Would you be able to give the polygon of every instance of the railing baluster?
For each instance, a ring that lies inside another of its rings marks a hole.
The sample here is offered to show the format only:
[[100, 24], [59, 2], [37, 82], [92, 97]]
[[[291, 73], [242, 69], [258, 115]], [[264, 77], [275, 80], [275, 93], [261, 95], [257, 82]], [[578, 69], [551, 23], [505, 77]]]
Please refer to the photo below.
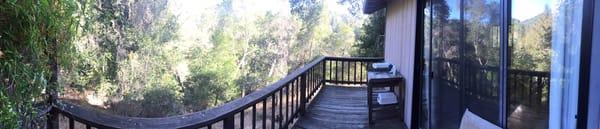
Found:
[[312, 70], [311, 72], [312, 74], [312, 78], [311, 82], [312, 80], [313, 90], [315, 91], [313, 91], [316, 97], [316, 92], [315, 92], [318, 88], [317, 82], [318, 78], [317, 79], [318, 75], [317, 77], [317, 72], [316, 70]]
[[317, 76], [316, 72], [317, 74], [316, 70], [311, 70], [311, 74], [312, 74], [311, 78], [312, 78], [311, 82], [313, 87], [313, 94], [315, 94], [314, 96], [316, 96], [316, 95], [315, 91], [316, 91], [318, 87], [317, 86]]
[[338, 73], [339, 66], [338, 68], [339, 64], [338, 66], [339, 61], [336, 60], [335, 74], [335, 81], [334, 79], [335, 83], [339, 83], [336, 81], [340, 80], [338, 79], [338, 75], [339, 71]]
[[262, 123], [262, 128], [265, 129], [266, 129], [267, 125], [266, 120], [267, 122], [267, 98], [265, 98], [262, 103], [262, 120], [263, 118]]
[[360, 81], [358, 82], [363, 83], [364, 79], [363, 78], [363, 69], [364, 65], [363, 67], [364, 63], [362, 62], [357, 62], [360, 63], [359, 68], [359, 73], [360, 71], [359, 76]]
[[306, 75], [304, 72], [302, 75], [301, 73], [300, 90], [300, 114], [303, 115], [304, 115], [305, 111], [305, 107], [306, 107], [305, 105], [307, 101], [306, 100]]
[[234, 124], [235, 120], [235, 115], [232, 115], [228, 117], [223, 120], [223, 129], [234, 129], [235, 127], [235, 122]]
[[256, 129], [256, 105], [255, 103], [252, 107], [252, 129]]
[[292, 115], [291, 113], [291, 118], [293, 119], [295, 118], [294, 114], [295, 110], [295, 99], [294, 101], [295, 97], [295, 80], [290, 83], [291, 85], [290, 84], [291, 88], [291, 111]]
[[330, 83], [332, 79], [333, 81], [333, 72], [332, 65], [333, 67], [332, 60], [327, 61], [329, 62], [329, 79]]
[[240, 128], [243, 129], [244, 127], [244, 119], [245, 115], [244, 117], [245, 111], [245, 109], [243, 109], [240, 114]]
[[346, 73], [347, 81], [346, 79], [347, 83], [350, 83], [351, 81], [350, 82], [351, 78], [351, 74], [350, 73], [351, 69], [349, 68], [351, 68], [350, 63], [351, 65], [350, 61], [346, 61], [347, 67], [346, 65], [347, 69]]
[[275, 121], [276, 123], [275, 114], [276, 112], [275, 111], [276, 107], [275, 103], [276, 105], [275, 96], [276, 98], [276, 93], [273, 93], [272, 95], [272, 99], [271, 103], [272, 101], [271, 114], [271, 128], [274, 129], [275, 129]]
[[298, 90], [299, 92], [298, 83], [297, 85], [298, 80], [294, 80], [293, 85], [293, 101], [292, 99], [293, 105], [293, 115], [295, 119], [297, 117], [296, 114], [298, 110], [298, 104], [299, 106], [298, 100], [299, 100], [298, 98], [299, 94]]
[[[296, 80], [295, 85], [296, 83], [296, 112], [299, 112], [300, 111], [300, 107], [301, 99], [300, 100], [301, 96], [300, 89], [301, 89], [299, 84], [300, 80]], [[297, 115], [296, 117], [298, 117]]]
[[345, 79], [346, 71], [345, 61], [341, 60], [340, 63], [341, 64], [340, 71], [340, 77], [339, 82], [340, 84], [344, 83]]
[[314, 92], [316, 88], [315, 85], [314, 81], [315, 83], [315, 73], [312, 69], [310, 72], [309, 70], [310, 76], [310, 82], [309, 80], [311, 88], [311, 92], [312, 96], [315, 96], [315, 93]]
[[535, 90], [534, 92], [535, 87], [535, 83], [536, 79], [533, 77], [529, 77], [529, 81], [530, 80], [528, 84], [529, 87], [528, 92], [529, 102], [529, 106], [534, 106], [535, 94]]
[[279, 124], [279, 128], [281, 129], [282, 127], [283, 115], [282, 111], [283, 101], [282, 102], [283, 98], [283, 88], [279, 90], [279, 118], [278, 120]]
[[292, 118], [295, 119], [297, 117], [296, 114], [298, 110], [297, 107], [298, 109], [297, 104], [298, 106], [297, 99], [298, 95], [299, 95], [297, 91], [298, 88], [296, 82], [298, 81], [296, 80], [295, 80], [291, 83], [293, 84], [292, 87], [292, 91], [293, 95], [292, 100]]
[[69, 129], [74, 129], [74, 119], [70, 117], [68, 117], [69, 121], [68, 119]]
[[357, 66], [358, 62], [354, 62], [353, 64], [354, 64], [353, 76], [354, 78], [353, 77], [353, 82], [357, 82]]
[[[53, 108], [52, 106], [49, 112], [49, 115], [47, 117], [47, 128], [52, 129], [58, 129], [58, 111], [54, 110], [54, 106]], [[54, 103], [52, 102], [54, 98], [53, 95], [50, 95], [49, 99], [50, 103]]]
[[285, 103], [286, 111], [286, 115], [285, 113], [286, 119], [285, 118], [286, 128], [287, 126], [287, 122], [290, 118], [289, 117], [290, 108], [289, 110], [290, 106], [289, 104], [290, 100], [289, 102], [290, 98], [289, 91], [291, 83], [290, 83], [288, 84], [287, 84], [285, 92], [286, 92], [286, 98], [285, 96], [286, 100], [285, 102], [286, 104]]
[[321, 68], [320, 66], [322, 74], [321, 76], [322, 78], [320, 81], [320, 83], [325, 83], [323, 82], [327, 79], [325, 79], [326, 75], [326, 68], [325, 70], [326, 66], [326, 61], [322, 61], [324, 62], [321, 62]]
[[309, 70], [306, 74], [307, 88], [308, 98], [307, 96], [307, 101], [310, 100], [310, 99], [313, 95], [312, 88], [313, 90], [312, 84], [311, 86], [312, 75], [310, 71]]

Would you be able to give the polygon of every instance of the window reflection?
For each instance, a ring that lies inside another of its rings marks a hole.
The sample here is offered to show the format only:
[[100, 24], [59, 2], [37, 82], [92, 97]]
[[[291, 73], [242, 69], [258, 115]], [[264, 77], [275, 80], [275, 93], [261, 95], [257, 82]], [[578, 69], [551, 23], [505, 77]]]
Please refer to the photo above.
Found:
[[431, 6], [432, 10], [431, 15], [432, 18], [430, 27], [431, 33], [431, 71], [435, 73], [430, 87], [431, 129], [452, 129], [457, 128], [460, 122], [461, 108], [460, 90], [458, 77], [459, 75], [459, 65], [456, 63], [460, 55], [458, 50], [460, 43], [461, 31], [462, 23], [460, 19], [460, 0], [431, 0]]
[[[429, 0], [425, 9], [424, 20], [424, 56], [426, 68], [423, 72], [425, 88], [421, 91], [423, 99], [420, 125], [425, 128], [440, 129], [454, 129], [458, 128], [465, 110], [469, 110], [478, 116], [497, 125], [501, 125], [500, 115], [506, 115], [507, 128], [516, 129], [574, 128], [574, 120], [577, 107], [577, 91], [581, 32], [582, 0], [512, 0], [510, 26], [500, 26], [502, 10], [499, 0]], [[509, 28], [508, 41], [508, 46], [500, 46], [500, 28]], [[507, 76], [501, 77], [500, 73], [501, 59], [508, 59]], [[506, 87], [507, 94], [499, 94], [500, 88], [499, 82], [501, 78], [506, 78], [507, 82]], [[506, 98], [509, 103], [503, 108], [499, 103], [500, 98]], [[506, 56], [499, 55], [503, 47], [509, 52]], [[499, 114], [500, 109], [507, 109], [506, 114]]]
[[[572, 102], [561, 100], [569, 94], [562, 96], [563, 92], [569, 92], [572, 88], [576, 88], [577, 80], [577, 71], [572, 69], [578, 68], [580, 39], [581, 17], [581, 0], [533, 0], [529, 1], [513, 0], [511, 7], [512, 17], [510, 29], [508, 50], [510, 51], [509, 57], [510, 61], [509, 65], [508, 92], [509, 105], [507, 114], [508, 120], [508, 128], [515, 129], [545, 129], [551, 127], [562, 128], [559, 126], [550, 126], [550, 113], [562, 114], [564, 110], [572, 108], [566, 108]], [[552, 107], [559, 110], [551, 110], [550, 107], [551, 100], [558, 104]], [[559, 114], [555, 123], [559, 125], [562, 118]], [[552, 94], [550, 91], [551, 87], [556, 87]], [[556, 95], [552, 98], [549, 97], [554, 93]], [[563, 116], [566, 119], [571, 117]]]
[[451, 129], [458, 128], [463, 114], [466, 109], [493, 123], [498, 124], [499, 112], [498, 78], [499, 52], [499, 21], [500, 7], [499, 0], [432, 0], [428, 8], [431, 8], [430, 16], [431, 20], [428, 26], [431, 32], [425, 39], [431, 40], [431, 71], [435, 73], [429, 88], [430, 92], [431, 128], [447, 128]]

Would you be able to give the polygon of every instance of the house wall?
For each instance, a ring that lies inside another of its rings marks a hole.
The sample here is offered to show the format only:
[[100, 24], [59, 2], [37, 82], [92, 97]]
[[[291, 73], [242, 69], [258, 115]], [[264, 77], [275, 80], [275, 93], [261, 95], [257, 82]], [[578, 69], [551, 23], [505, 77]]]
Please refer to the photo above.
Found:
[[416, 14], [416, 9], [417, 7], [416, 0], [399, 0], [392, 3], [388, 3], [386, 17], [385, 40], [385, 51], [384, 55], [386, 62], [395, 64], [399, 72], [405, 77], [404, 104], [404, 122], [409, 128], [411, 122], [413, 87], [415, 51]]

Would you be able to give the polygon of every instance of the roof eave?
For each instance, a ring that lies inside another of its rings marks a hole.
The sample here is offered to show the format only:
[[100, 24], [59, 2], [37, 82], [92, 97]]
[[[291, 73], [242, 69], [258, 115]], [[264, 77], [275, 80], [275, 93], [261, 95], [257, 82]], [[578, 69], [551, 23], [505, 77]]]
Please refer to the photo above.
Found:
[[370, 14], [386, 7], [389, 0], [365, 0], [364, 6], [363, 13], [368, 14]]

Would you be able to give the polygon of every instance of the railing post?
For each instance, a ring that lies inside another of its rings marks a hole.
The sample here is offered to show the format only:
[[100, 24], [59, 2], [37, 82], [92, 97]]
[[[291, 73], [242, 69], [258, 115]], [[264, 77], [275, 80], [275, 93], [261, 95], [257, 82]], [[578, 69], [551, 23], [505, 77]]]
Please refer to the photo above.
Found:
[[46, 128], [51, 129], [58, 129], [58, 112], [55, 110], [54, 109], [53, 105], [55, 101], [55, 95], [51, 94], [50, 93], [48, 100], [49, 98], [48, 102], [50, 107], [49, 107], [50, 109], [47, 115], [47, 123]]
[[223, 129], [234, 129], [235, 127], [234, 118], [235, 118], [233, 114], [232, 116], [228, 117], [223, 120]]
[[322, 75], [321, 74], [322, 79], [320, 81], [321, 84], [319, 85], [324, 86], [326, 79], [326, 68], [325, 70], [326, 66], [326, 63], [327, 59], [325, 59], [322, 61], [322, 65], [321, 69]]
[[304, 115], [307, 101], [306, 90], [307, 79], [306, 78], [306, 73], [303, 73], [302, 75], [301, 73], [300, 80], [301, 78], [300, 83], [300, 107], [299, 109], [300, 115]]

